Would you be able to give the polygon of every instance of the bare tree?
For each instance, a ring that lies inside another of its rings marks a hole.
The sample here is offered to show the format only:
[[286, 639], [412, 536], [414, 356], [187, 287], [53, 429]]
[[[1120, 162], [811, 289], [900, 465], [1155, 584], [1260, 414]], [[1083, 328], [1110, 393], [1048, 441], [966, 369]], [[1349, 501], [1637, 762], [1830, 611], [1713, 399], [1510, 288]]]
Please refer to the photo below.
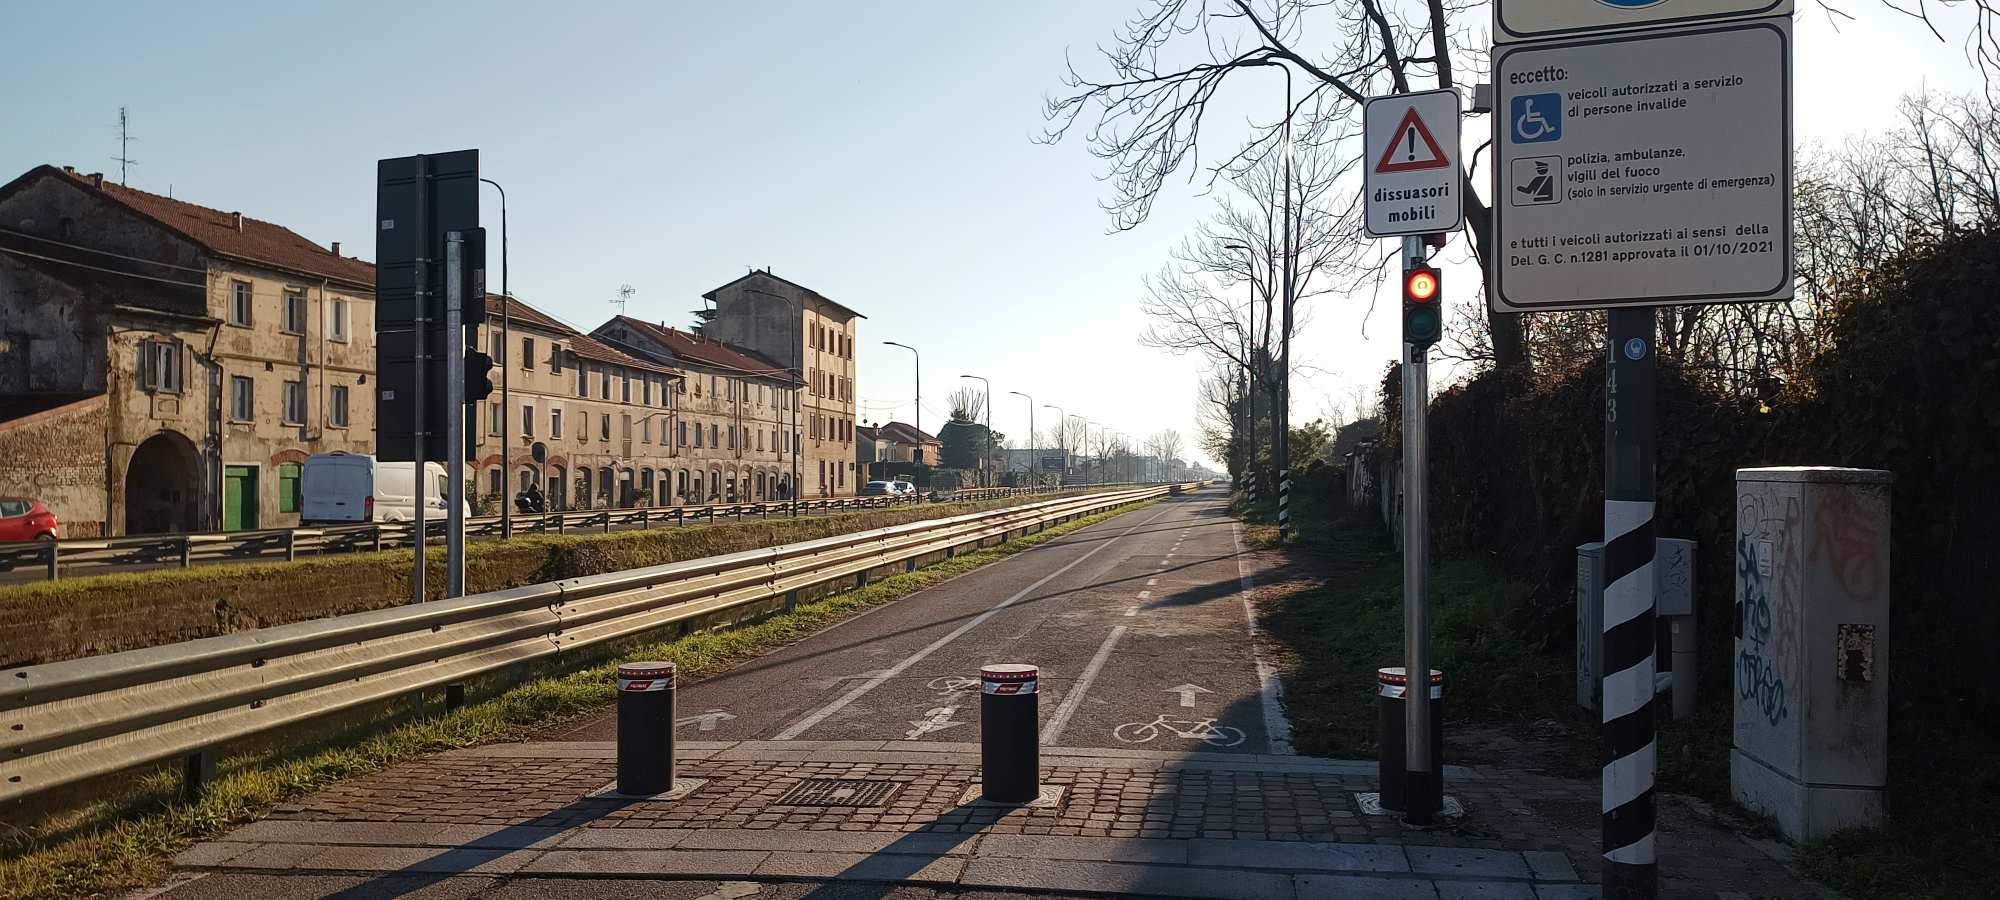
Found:
[[966, 384], [956, 389], [948, 395], [947, 400], [951, 418], [956, 421], [978, 423], [984, 413], [987, 400], [985, 393]]

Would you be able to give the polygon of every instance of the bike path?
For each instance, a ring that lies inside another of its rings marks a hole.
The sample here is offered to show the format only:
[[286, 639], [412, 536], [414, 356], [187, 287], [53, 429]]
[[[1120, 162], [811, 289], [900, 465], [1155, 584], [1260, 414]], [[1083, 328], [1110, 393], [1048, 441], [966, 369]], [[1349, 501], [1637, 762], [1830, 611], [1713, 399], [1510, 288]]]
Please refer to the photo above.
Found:
[[[908, 740], [961, 742], [978, 740], [977, 670], [986, 663], [1027, 663], [1042, 667], [1040, 713], [1044, 742], [1069, 746], [1266, 753], [1274, 750], [1265, 720], [1283, 721], [1263, 692], [1239, 583], [1235, 529], [1219, 491], [1182, 496], [1091, 526], [852, 620], [712, 678], [681, 687], [677, 734], [685, 740]], [[564, 740], [613, 740], [615, 719], [609, 713], [548, 736]], [[1194, 706], [1182, 706], [1172, 687], [1195, 685]]]

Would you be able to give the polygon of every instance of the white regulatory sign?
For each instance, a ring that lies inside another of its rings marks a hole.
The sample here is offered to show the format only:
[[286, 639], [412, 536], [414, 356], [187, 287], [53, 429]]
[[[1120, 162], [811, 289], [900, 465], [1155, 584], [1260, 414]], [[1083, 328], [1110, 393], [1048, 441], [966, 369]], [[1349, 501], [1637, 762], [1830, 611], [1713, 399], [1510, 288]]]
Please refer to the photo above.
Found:
[[1376, 237], [1431, 234], [1456, 230], [1462, 222], [1460, 158], [1459, 97], [1453, 90], [1439, 90], [1369, 98], [1364, 107], [1364, 200], [1366, 233]]
[[1495, 44], [1578, 36], [1583, 33], [1699, 22], [1713, 20], [1785, 15], [1793, 13], [1793, 0], [1495, 0], [1492, 37]]
[[1784, 18], [1496, 48], [1494, 235], [1492, 308], [1501, 312], [1785, 299], [1792, 295], [1791, 22]]

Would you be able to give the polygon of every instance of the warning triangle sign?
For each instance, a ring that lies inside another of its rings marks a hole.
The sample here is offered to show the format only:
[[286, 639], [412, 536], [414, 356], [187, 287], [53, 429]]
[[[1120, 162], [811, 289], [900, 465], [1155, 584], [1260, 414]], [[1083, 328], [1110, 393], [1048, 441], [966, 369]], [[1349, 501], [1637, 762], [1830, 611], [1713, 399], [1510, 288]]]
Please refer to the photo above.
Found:
[[1376, 173], [1397, 173], [1449, 167], [1451, 163], [1423, 121], [1416, 108], [1411, 106], [1393, 132], [1394, 136], [1375, 168]]

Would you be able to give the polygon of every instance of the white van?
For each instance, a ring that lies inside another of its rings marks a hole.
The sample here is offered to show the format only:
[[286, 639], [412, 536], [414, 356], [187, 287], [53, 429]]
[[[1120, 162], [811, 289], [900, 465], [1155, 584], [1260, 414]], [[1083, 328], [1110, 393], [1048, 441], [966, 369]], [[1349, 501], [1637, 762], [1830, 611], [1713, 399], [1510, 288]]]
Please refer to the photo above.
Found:
[[[307, 458], [302, 475], [302, 523], [307, 525], [348, 524], [376, 521], [402, 522], [414, 519], [413, 462], [378, 462], [373, 456], [336, 452], [315, 454]], [[438, 462], [427, 462], [426, 518], [441, 519], [445, 516], [445, 498], [448, 482], [444, 466]], [[468, 504], [463, 513], [471, 515]]]

